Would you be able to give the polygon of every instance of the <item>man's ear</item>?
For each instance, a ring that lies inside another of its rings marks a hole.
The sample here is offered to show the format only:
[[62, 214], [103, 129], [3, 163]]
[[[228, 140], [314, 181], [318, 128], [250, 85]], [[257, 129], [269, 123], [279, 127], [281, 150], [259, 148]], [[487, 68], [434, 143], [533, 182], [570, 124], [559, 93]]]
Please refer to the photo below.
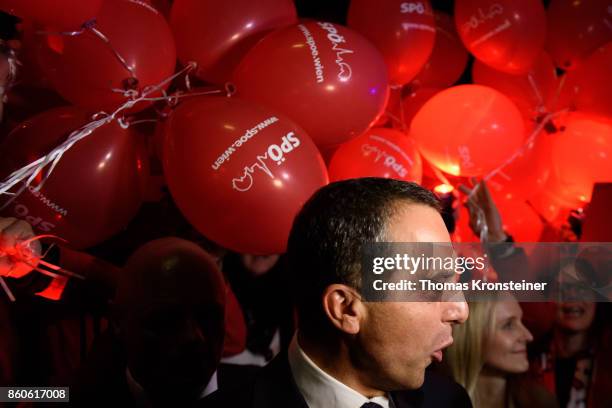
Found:
[[360, 297], [356, 290], [346, 285], [340, 284], [331, 284], [325, 290], [322, 298], [323, 308], [331, 324], [338, 329], [348, 334], [357, 334], [360, 330], [360, 325], [363, 320], [365, 309]]

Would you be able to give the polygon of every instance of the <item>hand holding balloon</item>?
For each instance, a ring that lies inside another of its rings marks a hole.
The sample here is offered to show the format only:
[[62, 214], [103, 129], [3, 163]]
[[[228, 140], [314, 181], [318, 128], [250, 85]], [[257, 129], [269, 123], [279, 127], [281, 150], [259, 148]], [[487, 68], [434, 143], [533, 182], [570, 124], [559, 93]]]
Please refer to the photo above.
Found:
[[[25, 276], [36, 267], [41, 251], [40, 244], [37, 240], [28, 241], [35, 236], [32, 228], [27, 222], [13, 218], [6, 218], [0, 217], [0, 276], [18, 278]], [[28, 244], [23, 245], [24, 241]]]
[[[460, 185], [459, 188], [462, 192], [468, 195], [468, 199], [465, 204], [469, 212], [470, 218], [469, 225], [476, 236], [480, 236], [483, 227], [485, 223], [488, 229], [487, 238], [488, 242], [502, 242], [506, 239], [506, 235], [503, 229], [502, 219], [499, 211], [484, 181], [483, 180], [470, 189], [464, 185]], [[482, 216], [479, 217], [479, 211], [482, 211]]]

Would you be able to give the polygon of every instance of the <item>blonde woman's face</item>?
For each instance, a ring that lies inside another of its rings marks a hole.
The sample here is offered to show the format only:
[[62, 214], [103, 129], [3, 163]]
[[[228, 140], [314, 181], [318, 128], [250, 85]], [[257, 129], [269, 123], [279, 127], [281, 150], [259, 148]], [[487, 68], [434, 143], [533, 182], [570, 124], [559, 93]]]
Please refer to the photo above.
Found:
[[518, 303], [514, 300], [508, 300], [495, 304], [495, 316], [492, 330], [485, 343], [484, 353], [485, 365], [493, 369], [511, 374], [522, 373], [528, 370], [529, 366], [527, 355], [527, 343], [533, 340], [532, 335], [522, 323], [522, 311]]

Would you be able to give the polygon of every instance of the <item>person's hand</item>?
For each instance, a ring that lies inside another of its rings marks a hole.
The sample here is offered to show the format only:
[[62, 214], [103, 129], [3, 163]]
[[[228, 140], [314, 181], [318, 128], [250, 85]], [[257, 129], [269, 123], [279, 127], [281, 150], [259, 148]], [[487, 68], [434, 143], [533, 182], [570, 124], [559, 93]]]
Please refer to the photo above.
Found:
[[[24, 276], [31, 272], [38, 262], [41, 252], [41, 247], [38, 241], [34, 240], [25, 245], [21, 244], [25, 241], [35, 236], [31, 226], [27, 222], [13, 218], [4, 218], [0, 217], [0, 276], [19, 278]], [[19, 262], [20, 258], [25, 262]]]
[[470, 216], [469, 226], [479, 238], [483, 227], [482, 222], [479, 222], [479, 212], [488, 229], [487, 238], [488, 242], [492, 243], [505, 241], [508, 235], [504, 232], [502, 219], [498, 209], [484, 181], [475, 184], [472, 189], [460, 184], [459, 189], [469, 197], [465, 204], [469, 212]]

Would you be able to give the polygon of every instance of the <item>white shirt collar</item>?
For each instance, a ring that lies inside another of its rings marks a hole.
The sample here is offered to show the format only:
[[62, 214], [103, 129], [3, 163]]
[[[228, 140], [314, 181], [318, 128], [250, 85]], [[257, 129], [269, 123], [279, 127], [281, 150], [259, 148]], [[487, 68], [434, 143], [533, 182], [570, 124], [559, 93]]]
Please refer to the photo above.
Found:
[[321, 369], [310, 359], [299, 345], [297, 341], [297, 333], [290, 344], [288, 355], [289, 363], [296, 385], [310, 408], [360, 408], [364, 403], [373, 402], [378, 404], [384, 408], [394, 408], [391, 400], [385, 396], [380, 396], [369, 399], [336, 379]]

